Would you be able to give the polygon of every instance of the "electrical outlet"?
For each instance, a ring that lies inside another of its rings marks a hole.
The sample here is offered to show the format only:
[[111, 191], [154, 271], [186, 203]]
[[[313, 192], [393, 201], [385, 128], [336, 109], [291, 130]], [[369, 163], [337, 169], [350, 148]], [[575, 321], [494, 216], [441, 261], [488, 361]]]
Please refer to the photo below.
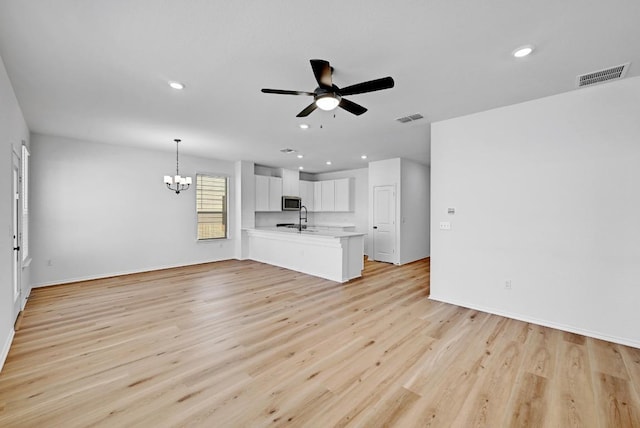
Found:
[[510, 280], [506, 280], [505, 283], [505, 289], [510, 289], [508, 290], [512, 289], [512, 281]]
[[439, 228], [441, 229], [439, 230], [450, 230], [451, 228], [451, 223], [449, 222], [440, 222]]

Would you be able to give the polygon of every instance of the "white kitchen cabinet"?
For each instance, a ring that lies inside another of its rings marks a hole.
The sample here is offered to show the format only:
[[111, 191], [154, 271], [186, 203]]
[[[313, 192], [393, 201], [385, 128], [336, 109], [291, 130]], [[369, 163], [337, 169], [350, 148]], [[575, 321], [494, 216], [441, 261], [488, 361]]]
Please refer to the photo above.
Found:
[[[354, 182], [353, 178], [343, 178], [345, 179], [327, 180], [311, 182], [301, 180], [300, 185], [301, 193], [306, 195], [303, 199], [303, 204], [307, 207], [309, 211], [320, 212], [348, 212], [353, 211], [353, 194]], [[313, 205], [306, 202], [313, 200]]]
[[282, 182], [282, 178], [276, 177], [269, 177], [269, 211], [282, 211], [282, 199], [283, 193]]
[[302, 200], [302, 204], [306, 207], [309, 212], [315, 211], [314, 198], [314, 182], [310, 181], [300, 180], [299, 185], [300, 196]]
[[335, 211], [335, 180], [328, 180], [324, 181], [321, 181], [321, 203], [322, 211]]
[[255, 180], [256, 185], [255, 190], [255, 211], [281, 211], [282, 183], [282, 178], [266, 176], [256, 175]]
[[300, 196], [300, 188], [299, 171], [293, 170], [282, 169], [282, 195], [287, 196]]
[[317, 182], [313, 182], [314, 186], [314, 193], [313, 197], [314, 205], [313, 203], [314, 209], [313, 211], [318, 212], [323, 211], [322, 200], [322, 182], [320, 181], [315, 181]]
[[352, 194], [353, 182], [353, 178], [346, 178], [342, 179], [338, 179], [334, 180], [334, 187], [335, 191], [334, 198], [335, 202], [334, 211], [339, 212], [346, 212], [353, 211]]
[[269, 177], [265, 176], [255, 175], [255, 211], [269, 211]]

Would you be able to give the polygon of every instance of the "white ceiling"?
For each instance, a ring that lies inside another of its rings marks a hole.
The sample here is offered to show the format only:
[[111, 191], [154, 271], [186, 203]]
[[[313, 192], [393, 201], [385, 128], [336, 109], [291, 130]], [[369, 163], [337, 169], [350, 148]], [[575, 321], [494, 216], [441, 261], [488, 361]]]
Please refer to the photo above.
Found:
[[[113, 0], [0, 0], [0, 52], [29, 127], [33, 132], [171, 151], [175, 149], [173, 138], [182, 138], [181, 153], [230, 160], [251, 160], [264, 165], [296, 168], [302, 164], [309, 173], [367, 166], [359, 156], [366, 153], [371, 161], [400, 156], [428, 164], [431, 122], [573, 90], [577, 75], [632, 61], [627, 77], [640, 75], [640, 0], [482, 0], [316, 1]], [[295, 115], [310, 103], [312, 98], [260, 93], [261, 87], [311, 91], [317, 86], [309, 64], [311, 58], [327, 59], [334, 68], [334, 83], [341, 87], [390, 75], [396, 80], [394, 89], [347, 97], [370, 110], [359, 118], [339, 109], [334, 112], [315, 111], [304, 121]], [[517, 60], [510, 55], [517, 46], [533, 43], [538, 49], [529, 57]], [[401, 125], [394, 119], [418, 112], [426, 119]], [[180, 92], [168, 88], [167, 80], [182, 81], [187, 87]], [[285, 146], [306, 155], [303, 160], [279, 152]], [[310, 130], [299, 130], [299, 123], [310, 123]]]

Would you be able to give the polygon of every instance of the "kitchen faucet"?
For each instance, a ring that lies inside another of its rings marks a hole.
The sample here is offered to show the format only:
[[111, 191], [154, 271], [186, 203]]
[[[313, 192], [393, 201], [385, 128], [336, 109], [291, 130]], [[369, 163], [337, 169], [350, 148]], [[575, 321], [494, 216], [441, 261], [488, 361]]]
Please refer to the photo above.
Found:
[[306, 207], [303, 205], [301, 205], [299, 211], [299, 218], [298, 229], [300, 233], [302, 230], [302, 219], [303, 221], [302, 213], [302, 209], [306, 210], [305, 211], [304, 222], [307, 223], [308, 212]]

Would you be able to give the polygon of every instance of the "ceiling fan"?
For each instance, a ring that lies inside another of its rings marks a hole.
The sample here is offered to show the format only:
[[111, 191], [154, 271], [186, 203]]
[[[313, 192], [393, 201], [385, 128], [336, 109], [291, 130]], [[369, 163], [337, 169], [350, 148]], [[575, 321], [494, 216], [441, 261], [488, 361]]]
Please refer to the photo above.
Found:
[[262, 93], [314, 96], [314, 102], [297, 114], [297, 117], [305, 117], [318, 108], [328, 111], [340, 107], [349, 112], [355, 115], [360, 115], [366, 112], [366, 108], [358, 104], [343, 98], [345, 96], [370, 92], [392, 88], [394, 87], [394, 80], [390, 77], [386, 77], [356, 84], [342, 88], [337, 87], [332, 81], [332, 76], [333, 68], [327, 60], [311, 59], [310, 63], [317, 82], [319, 86], [312, 92], [271, 89], [262, 89]]

